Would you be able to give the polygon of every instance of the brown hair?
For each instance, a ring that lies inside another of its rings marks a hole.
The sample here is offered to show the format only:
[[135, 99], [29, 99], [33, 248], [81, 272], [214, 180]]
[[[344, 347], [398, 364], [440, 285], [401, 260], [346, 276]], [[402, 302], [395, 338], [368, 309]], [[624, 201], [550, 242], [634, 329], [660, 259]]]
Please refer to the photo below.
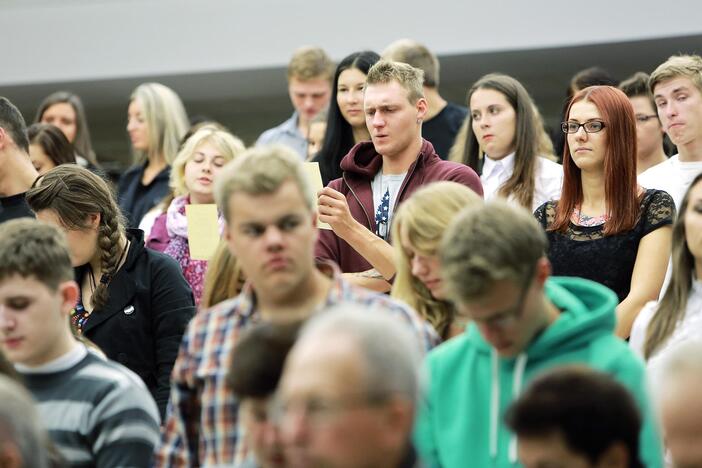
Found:
[[74, 148], [59, 128], [51, 124], [35, 123], [30, 126], [27, 130], [30, 145], [33, 144], [39, 145], [56, 167], [62, 164], [76, 163]]
[[[570, 102], [566, 114], [567, 119], [573, 105], [580, 101], [588, 101], [596, 106], [605, 124], [606, 149], [604, 157], [604, 188], [607, 214], [609, 218], [604, 225], [604, 235], [609, 236], [633, 229], [640, 215], [638, 188], [636, 177], [637, 145], [634, 111], [630, 101], [622, 91], [611, 86], [592, 86], [579, 91]], [[564, 232], [569, 228], [571, 215], [578, 204], [582, 202], [583, 194], [581, 172], [571, 157], [569, 145], [566, 137], [563, 155], [563, 165], [564, 177], [561, 197], [556, 208], [554, 223], [547, 228], [551, 231]]]
[[436, 55], [431, 52], [427, 47], [411, 39], [401, 39], [392, 43], [383, 51], [382, 55], [383, 59], [406, 63], [424, 72], [424, 85], [428, 87], [438, 88], [439, 82], [439, 76], [440, 65]]
[[424, 97], [423, 85], [424, 79], [424, 72], [405, 63], [382, 60], [375, 63], [369, 70], [366, 79], [366, 86], [378, 84], [386, 84], [394, 81], [400, 84], [408, 93], [408, 100], [413, 106], [420, 99]]
[[315, 79], [319, 78], [331, 80], [333, 76], [335, 67], [333, 62], [322, 48], [311, 46], [305, 46], [296, 50], [288, 65], [287, 74], [288, 80], [295, 78], [303, 81]]
[[86, 169], [75, 165], [62, 165], [51, 170], [36, 180], [33, 186], [26, 194], [26, 199], [32, 211], [51, 210], [56, 214], [65, 228], [72, 230], [83, 230], [89, 228], [88, 215], [99, 214], [97, 248], [100, 252], [101, 260], [102, 276], [92, 296], [92, 308], [99, 309], [107, 303], [109, 282], [117, 271], [120, 257], [120, 240], [125, 232], [125, 222], [111, 189], [105, 180]]
[[22, 218], [2, 223], [0, 230], [0, 281], [14, 275], [18, 275], [24, 278], [33, 277], [50, 289], [55, 291], [62, 282], [71, 281], [74, 275], [67, 243], [64, 234], [55, 227], [30, 218]]
[[652, 94], [655, 94], [655, 87], [660, 83], [674, 78], [683, 77], [689, 78], [702, 94], [702, 57], [695, 55], [674, 55], [660, 65], [654, 70], [649, 78], [648, 85]]

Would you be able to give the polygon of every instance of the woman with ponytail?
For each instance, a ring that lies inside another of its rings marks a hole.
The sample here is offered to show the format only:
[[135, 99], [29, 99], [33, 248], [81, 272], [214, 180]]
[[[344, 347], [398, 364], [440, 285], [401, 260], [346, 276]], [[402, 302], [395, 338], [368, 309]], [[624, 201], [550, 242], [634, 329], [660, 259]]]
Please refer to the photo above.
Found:
[[40, 220], [59, 226], [66, 234], [80, 292], [79, 298], [72, 316], [72, 323], [77, 333], [92, 341], [111, 359], [121, 363], [140, 376], [154, 397], [163, 417], [170, 390], [169, 379], [183, 332], [194, 311], [193, 295], [176, 261], [167, 256], [145, 248], [142, 230], [124, 228], [124, 220], [111, 189], [103, 179], [88, 170], [75, 165], [57, 166], [39, 178], [27, 193], [27, 202]]

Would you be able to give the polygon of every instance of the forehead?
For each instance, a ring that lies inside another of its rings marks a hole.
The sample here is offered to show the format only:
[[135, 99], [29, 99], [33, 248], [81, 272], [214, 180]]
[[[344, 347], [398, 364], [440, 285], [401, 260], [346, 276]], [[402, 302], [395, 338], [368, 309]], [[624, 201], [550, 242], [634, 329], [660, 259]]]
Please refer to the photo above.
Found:
[[335, 336], [318, 336], [313, 339], [302, 340], [293, 349], [286, 365], [282, 388], [284, 395], [291, 396], [309, 394], [331, 396], [340, 396], [358, 392], [359, 387], [362, 383], [363, 370], [358, 347], [354, 341], [342, 335], [335, 334]]
[[142, 109], [142, 105], [139, 99], [135, 98], [130, 101], [128, 108], [128, 112], [133, 113], [141, 113]]
[[479, 88], [471, 95], [470, 104], [471, 109], [481, 107], [497, 104], [505, 105], [511, 107], [505, 95], [502, 93], [493, 89], [485, 88]]
[[340, 73], [338, 81], [341, 83], [352, 83], [365, 82], [366, 76], [363, 72], [356, 68], [350, 68], [345, 70]]
[[12, 297], [29, 297], [36, 298], [54, 293], [49, 287], [32, 275], [27, 277], [24, 277], [18, 274], [13, 274], [0, 280], [0, 302]]
[[310, 214], [310, 210], [307, 205], [299, 188], [292, 180], [286, 180], [275, 192], [254, 195], [243, 192], [235, 192], [230, 195], [229, 204], [230, 219], [235, 223], [257, 223], [268, 224], [276, 221], [284, 216], [295, 214], [299, 215]]
[[289, 83], [289, 87], [294, 93], [301, 94], [319, 94], [327, 92], [330, 89], [331, 85], [328, 79], [320, 77], [314, 78], [307, 80], [301, 80], [295, 77], [291, 77]]
[[193, 152], [194, 153], [200, 153], [206, 155], [220, 155], [223, 153], [218, 146], [214, 144], [210, 141], [204, 141], [197, 145]]
[[690, 78], [681, 76], [659, 82], [654, 89], [654, 97], [668, 97], [679, 91], [685, 91], [700, 94], [700, 90], [695, 85]]
[[409, 92], [401, 84], [394, 80], [384, 83], [366, 84], [364, 95], [364, 105], [366, 108], [371, 107], [375, 107], [392, 104], [392, 105], [409, 104]]
[[488, 288], [483, 296], [475, 299], [457, 304], [458, 308], [467, 315], [476, 320], [488, 320], [503, 313], [512, 311], [516, 304], [522, 290], [520, 286], [509, 280], [497, 280]]
[[653, 104], [650, 98], [646, 96], [634, 96], [629, 98], [630, 102], [631, 102], [632, 106], [637, 113], [644, 111], [649, 112], [653, 112], [654, 108]]
[[72, 117], [75, 116], [75, 112], [71, 104], [64, 102], [60, 102], [51, 105], [45, 110], [44, 114], [61, 114], [65, 116], [67, 115]]
[[586, 120], [596, 118], [601, 118], [601, 114], [595, 104], [590, 101], [586, 100], [582, 100], [573, 104], [570, 110], [569, 115], [569, 119], [578, 120]]

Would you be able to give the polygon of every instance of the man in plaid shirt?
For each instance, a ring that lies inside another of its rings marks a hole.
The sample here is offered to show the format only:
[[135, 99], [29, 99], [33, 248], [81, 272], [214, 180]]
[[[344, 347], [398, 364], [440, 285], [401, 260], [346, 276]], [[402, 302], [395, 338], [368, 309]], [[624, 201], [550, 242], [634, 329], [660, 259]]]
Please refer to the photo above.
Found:
[[249, 281], [239, 296], [198, 313], [191, 322], [185, 335], [173, 370], [171, 398], [160, 446], [155, 453], [155, 466], [237, 466], [245, 461], [246, 451], [238, 430], [238, 403], [227, 388], [226, 375], [237, 338], [244, 328], [258, 321], [289, 322], [303, 319], [338, 303], [352, 303], [363, 309], [378, 306], [387, 310], [412, 328], [419, 347], [425, 352], [438, 343], [436, 332], [411, 309], [385, 296], [351, 285], [343, 280], [337, 268], [332, 264], [314, 265], [314, 247], [317, 236], [316, 195], [310, 190], [302, 164], [294, 152], [282, 146], [253, 147], [222, 170], [217, 180], [216, 198], [226, 220], [225, 238]]

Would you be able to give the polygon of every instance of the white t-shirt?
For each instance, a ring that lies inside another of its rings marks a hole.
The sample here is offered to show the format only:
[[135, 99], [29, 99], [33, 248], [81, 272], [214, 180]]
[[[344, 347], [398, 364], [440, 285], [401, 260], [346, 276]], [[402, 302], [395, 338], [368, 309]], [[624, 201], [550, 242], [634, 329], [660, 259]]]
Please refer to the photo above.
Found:
[[[670, 352], [685, 342], [692, 339], [698, 340], [702, 338], [702, 281], [694, 279], [683, 318], [676, 326], [673, 332], [664, 343], [663, 342], [647, 362], [647, 368], [654, 373], [659, 369], [660, 364]], [[653, 301], [646, 304], [637, 317], [633, 324], [629, 344], [631, 349], [637, 354], [643, 358], [643, 353], [648, 327], [658, 308], [658, 302]]]
[[382, 168], [375, 176], [371, 182], [371, 186], [373, 194], [374, 211], [372, 215], [377, 218], [378, 207], [383, 203], [383, 199], [387, 196], [387, 210], [382, 214], [383, 222], [379, 224], [376, 222], [377, 230], [376, 234], [380, 235], [383, 239], [387, 239], [390, 231], [391, 222], [398, 194], [407, 173], [395, 175], [382, 175]]
[[[563, 171], [561, 165], [543, 157], [537, 157], [537, 164], [535, 170], [535, 189], [532, 204], [532, 212], [547, 201], [560, 198], [562, 187]], [[500, 187], [512, 176], [514, 168], [515, 152], [499, 160], [494, 160], [486, 155], [482, 171], [481, 180], [483, 187], [484, 197], [486, 201], [496, 197]], [[507, 200], [516, 203], [512, 195]]]
[[677, 209], [692, 181], [698, 174], [702, 173], [702, 162], [681, 162], [677, 154], [667, 160], [648, 169], [638, 176], [638, 183], [642, 186], [649, 189], [658, 189], [663, 190], [670, 194], [674, 201]]

